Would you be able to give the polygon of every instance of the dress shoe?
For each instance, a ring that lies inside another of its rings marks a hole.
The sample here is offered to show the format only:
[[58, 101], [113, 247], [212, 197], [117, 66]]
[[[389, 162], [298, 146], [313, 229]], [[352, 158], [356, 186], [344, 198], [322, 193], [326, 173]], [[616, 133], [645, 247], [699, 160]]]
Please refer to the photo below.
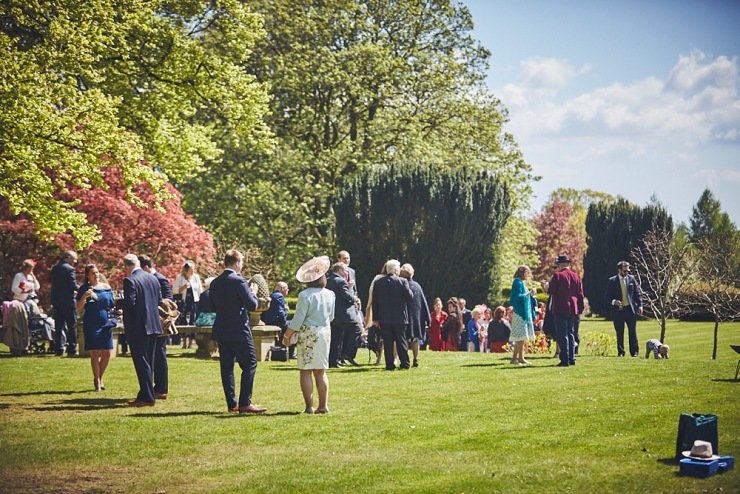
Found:
[[156, 403], [152, 402], [141, 401], [137, 399], [133, 399], [128, 401], [128, 406], [135, 407], [141, 407], [154, 406], [155, 404]]
[[556, 367], [567, 367], [570, 365], [567, 363], [562, 362], [558, 364], [557, 363]]
[[237, 406], [233, 406], [235, 407], [230, 407], [229, 406], [228, 411], [232, 413], [238, 413], [239, 411], [239, 407]]
[[155, 398], [158, 400], [166, 400], [167, 398], [167, 394], [165, 393], [159, 393], [155, 392]]
[[349, 364], [356, 367], [359, 367], [360, 365], [355, 359], [351, 358], [345, 358], [344, 360], [345, 364]]
[[414, 359], [413, 363], [413, 367], [418, 367], [419, 363], [418, 365], [418, 359]]
[[239, 407], [238, 411], [240, 414], [242, 413], [257, 414], [261, 414], [267, 411], [267, 409], [253, 404], [251, 404], [247, 406], [243, 406]]

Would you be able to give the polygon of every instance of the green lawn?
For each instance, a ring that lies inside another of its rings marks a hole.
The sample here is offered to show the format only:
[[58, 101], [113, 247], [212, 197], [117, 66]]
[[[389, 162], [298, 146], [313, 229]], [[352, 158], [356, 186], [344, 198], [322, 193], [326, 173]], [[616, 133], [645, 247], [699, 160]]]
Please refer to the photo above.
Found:
[[[733, 382], [738, 357], [728, 345], [740, 342], [740, 323], [721, 325], [718, 360], [711, 361], [711, 324], [675, 322], [669, 325], [667, 341], [672, 347], [670, 360], [581, 355], [575, 368], [553, 368], [557, 360], [545, 355], [528, 357], [533, 366], [514, 369], [505, 355], [423, 352], [420, 368], [390, 373], [373, 366], [330, 371], [330, 415], [304, 416], [295, 363], [259, 363], [254, 400], [270, 409], [266, 416], [242, 416], [226, 413], [217, 360], [200, 360], [173, 347], [170, 359], [170, 397], [153, 408], [131, 409], [124, 403], [136, 393], [136, 378], [129, 358], [114, 358], [106, 376], [107, 391], [94, 393], [88, 360], [50, 357], [9, 358], [7, 347], [0, 347], [0, 483], [0, 492], [176, 493], [309, 492], [327, 493], [618, 492], [740, 492], [740, 468], [705, 480], [679, 476], [673, 460], [678, 417], [681, 412], [714, 413], [719, 416], [720, 454], [740, 456], [740, 382]], [[584, 320], [581, 333], [613, 332], [608, 321]], [[642, 321], [638, 329], [642, 343], [659, 334], [656, 322]], [[361, 350], [357, 360], [367, 363], [367, 351]]]

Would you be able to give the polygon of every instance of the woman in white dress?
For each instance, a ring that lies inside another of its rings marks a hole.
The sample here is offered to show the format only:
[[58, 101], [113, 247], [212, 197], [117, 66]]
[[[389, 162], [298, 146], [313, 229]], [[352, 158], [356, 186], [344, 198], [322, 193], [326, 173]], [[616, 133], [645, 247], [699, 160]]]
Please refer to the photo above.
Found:
[[[289, 323], [283, 339], [285, 347], [296, 343], [295, 336], [297, 336], [296, 354], [298, 367], [300, 371], [300, 384], [306, 408], [304, 413], [328, 413], [328, 394], [329, 384], [326, 370], [329, 366], [329, 353], [331, 333], [330, 323], [334, 317], [335, 295], [331, 290], [326, 289], [326, 274], [331, 264], [327, 256], [313, 258], [304, 264], [296, 273], [296, 279], [306, 285], [306, 289], [300, 292], [293, 319]], [[315, 381], [319, 399], [318, 407], [314, 409], [313, 402], [313, 383], [312, 376]]]

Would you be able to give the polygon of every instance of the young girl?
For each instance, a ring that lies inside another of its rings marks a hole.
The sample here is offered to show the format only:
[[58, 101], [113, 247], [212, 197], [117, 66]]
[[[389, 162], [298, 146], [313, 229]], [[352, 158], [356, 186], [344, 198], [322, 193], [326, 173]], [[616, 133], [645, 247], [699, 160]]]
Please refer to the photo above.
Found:
[[467, 326], [467, 334], [468, 338], [467, 349], [468, 352], [479, 352], [479, 339], [478, 335], [480, 330], [480, 325], [479, 320], [482, 314], [480, 310], [477, 307], [472, 310], [471, 314], [471, 318]]

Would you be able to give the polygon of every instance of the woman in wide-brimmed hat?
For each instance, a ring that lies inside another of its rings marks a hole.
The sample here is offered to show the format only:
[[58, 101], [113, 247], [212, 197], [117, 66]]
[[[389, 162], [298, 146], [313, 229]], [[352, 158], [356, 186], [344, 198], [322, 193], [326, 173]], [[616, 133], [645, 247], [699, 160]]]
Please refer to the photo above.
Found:
[[[329, 366], [329, 354], [331, 333], [330, 324], [334, 316], [335, 294], [326, 288], [326, 274], [331, 263], [327, 256], [313, 258], [305, 263], [296, 273], [296, 279], [307, 286], [299, 294], [294, 317], [288, 324], [283, 341], [286, 347], [296, 342], [294, 335], [297, 335], [296, 357], [300, 375], [300, 384], [305, 404], [305, 413], [328, 413], [328, 392], [329, 384], [326, 370]], [[313, 408], [313, 385], [312, 376], [315, 381], [319, 399], [317, 409]]]

